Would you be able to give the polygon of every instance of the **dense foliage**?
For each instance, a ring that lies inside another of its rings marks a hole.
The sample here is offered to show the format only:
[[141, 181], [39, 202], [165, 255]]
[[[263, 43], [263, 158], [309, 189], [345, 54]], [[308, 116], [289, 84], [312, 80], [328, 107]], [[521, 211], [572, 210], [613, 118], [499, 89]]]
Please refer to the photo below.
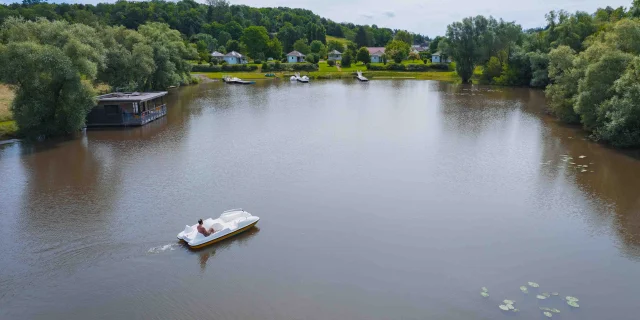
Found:
[[481, 16], [465, 18], [448, 26], [446, 39], [434, 39], [440, 51], [452, 56], [458, 72], [464, 83], [470, 81], [476, 67], [482, 67], [482, 73], [478, 80], [482, 83], [504, 85], [542, 87], [546, 89], [550, 110], [561, 120], [568, 123], [579, 123], [592, 134], [592, 138], [620, 147], [640, 147], [640, 19], [640, 0], [634, 0], [631, 9], [609, 7], [598, 9], [595, 13], [577, 12], [573, 14], [563, 11], [553, 11], [546, 15], [547, 25], [541, 29], [523, 31], [518, 24]]
[[[225, 53], [234, 49], [253, 58], [264, 59], [268, 57], [280, 59], [283, 54], [294, 50], [294, 43], [300, 39], [305, 39], [308, 45], [317, 40], [326, 45], [326, 35], [344, 38], [361, 46], [384, 46], [399, 32], [388, 28], [380, 28], [375, 25], [355, 25], [351, 23], [338, 23], [319, 16], [308, 10], [278, 7], [274, 8], [255, 8], [243, 5], [231, 5], [225, 0], [207, 0], [204, 5], [193, 0], [184, 0], [175, 2], [162, 0], [142, 1], [121, 1], [113, 3], [85, 4], [57, 4], [38, 1], [29, 1], [18, 4], [0, 5], [0, 23], [12, 16], [19, 16], [31, 20], [42, 17], [52, 20], [62, 20], [94, 26], [98, 25], [123, 26], [129, 29], [136, 29], [150, 21], [166, 23], [172, 29], [177, 30], [196, 45], [202, 60], [208, 59], [208, 53], [215, 50]], [[401, 37], [417, 43], [423, 43], [429, 39], [422, 35], [401, 31]], [[278, 47], [273, 50], [265, 49], [264, 30], [272, 42], [267, 48]], [[227, 45], [230, 40], [237, 41], [232, 49]], [[342, 45], [335, 49], [342, 52], [344, 49]]]
[[179, 33], [160, 23], [150, 23], [140, 26], [138, 31], [118, 27], [96, 28], [82, 24], [42, 19], [28, 21], [18, 18], [8, 18], [0, 28], [0, 81], [12, 85], [17, 92], [12, 104], [13, 115], [20, 130], [24, 135], [32, 137], [62, 135], [76, 131], [84, 126], [85, 116], [94, 105], [94, 82], [103, 82], [115, 88], [130, 90], [162, 89], [190, 81], [190, 66], [185, 59], [195, 56], [195, 50], [186, 47]]

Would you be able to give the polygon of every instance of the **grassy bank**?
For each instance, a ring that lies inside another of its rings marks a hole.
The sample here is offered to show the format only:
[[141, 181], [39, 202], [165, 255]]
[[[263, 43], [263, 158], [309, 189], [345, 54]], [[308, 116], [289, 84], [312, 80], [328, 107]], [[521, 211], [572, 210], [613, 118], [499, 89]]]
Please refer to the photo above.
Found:
[[9, 109], [11, 102], [14, 97], [14, 93], [8, 86], [0, 84], [0, 140], [10, 138], [15, 136], [17, 129], [15, 123], [12, 119], [11, 113]]
[[[434, 71], [420, 72], [398, 71], [367, 71], [365, 65], [361, 63], [353, 64], [347, 68], [341, 67], [339, 71], [337, 66], [329, 66], [325, 61], [318, 63], [319, 67], [319, 71], [305, 72], [299, 72], [303, 75], [307, 75], [312, 79], [331, 79], [354, 78], [356, 70], [362, 70], [365, 76], [371, 79], [409, 79], [432, 80], [455, 82], [460, 79], [454, 71]], [[247, 80], [266, 80], [273, 79], [273, 77], [267, 77], [259, 70], [254, 72], [219, 72], [193, 73], [203, 75], [211, 79], [222, 79], [223, 76], [229, 74]], [[289, 78], [294, 72], [289, 71], [285, 72], [273, 72], [277, 77], [282, 79]]]

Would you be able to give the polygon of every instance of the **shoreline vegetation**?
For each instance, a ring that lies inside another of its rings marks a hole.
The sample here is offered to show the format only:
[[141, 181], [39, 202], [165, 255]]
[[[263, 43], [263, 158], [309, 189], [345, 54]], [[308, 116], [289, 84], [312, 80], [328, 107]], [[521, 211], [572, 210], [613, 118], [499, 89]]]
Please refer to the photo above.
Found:
[[[88, 111], [93, 107], [97, 84], [104, 85], [114, 91], [163, 90], [206, 78], [217, 79], [228, 73], [251, 80], [268, 78], [265, 73], [282, 78], [299, 71], [313, 79], [352, 78], [358, 69], [372, 79], [390, 78], [421, 79], [545, 89], [549, 111], [562, 122], [581, 125], [593, 140], [619, 148], [640, 148], [640, 0], [632, 0], [631, 7], [599, 8], [594, 13], [553, 11], [545, 15], [546, 26], [525, 30], [517, 23], [480, 15], [466, 18], [448, 25], [446, 35], [433, 38], [413, 32], [369, 25], [336, 22], [319, 16], [308, 10], [285, 8], [254, 8], [244, 5], [232, 5], [226, 0], [208, 0], [205, 5], [192, 0], [166, 1], [119, 1], [115, 3], [85, 4], [46, 3], [42, 0], [29, 0], [22, 3], [0, 4], [0, 82], [9, 84], [16, 94], [11, 107], [14, 112], [1, 122], [6, 133], [17, 128], [21, 136], [39, 138], [69, 134], [82, 128]], [[338, 61], [327, 61], [330, 54]]]

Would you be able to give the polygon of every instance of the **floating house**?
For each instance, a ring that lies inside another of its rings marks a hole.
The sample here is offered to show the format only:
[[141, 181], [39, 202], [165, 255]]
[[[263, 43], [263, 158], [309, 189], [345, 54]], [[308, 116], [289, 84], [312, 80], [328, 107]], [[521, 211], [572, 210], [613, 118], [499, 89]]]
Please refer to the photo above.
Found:
[[293, 63], [304, 62], [305, 60], [305, 55], [297, 51], [293, 51], [287, 54], [287, 62], [289, 63]]
[[246, 56], [243, 55], [235, 51], [233, 51], [224, 55], [223, 59], [228, 63], [226, 64], [247, 64], [248, 62]]
[[215, 51], [214, 50], [211, 54], [211, 58], [212, 60], [216, 60], [220, 61], [224, 60], [224, 57], [225, 55], [219, 52]]
[[167, 110], [165, 100], [166, 91], [160, 92], [152, 92], [114, 93], [106, 94], [97, 97], [98, 101], [97, 105], [91, 110], [87, 117], [87, 127], [122, 126], [141, 126], [166, 115]]
[[332, 51], [328, 53], [328, 60], [339, 61], [341, 61], [342, 57], [342, 53], [336, 50], [332, 50]]
[[382, 58], [385, 52], [385, 48], [383, 47], [367, 47], [368, 51], [369, 51], [371, 63], [382, 63], [383, 59]]
[[445, 58], [447, 59], [443, 59], [441, 52], [437, 52], [433, 54], [432, 55], [431, 63], [450, 63], [452, 62], [450, 58], [448, 57]]

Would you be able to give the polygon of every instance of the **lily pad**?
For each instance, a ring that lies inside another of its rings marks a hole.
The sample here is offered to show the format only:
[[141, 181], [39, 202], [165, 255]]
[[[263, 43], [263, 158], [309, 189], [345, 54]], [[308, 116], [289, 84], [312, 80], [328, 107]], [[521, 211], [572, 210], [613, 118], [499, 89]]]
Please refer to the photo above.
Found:
[[515, 312], [519, 312], [519, 310], [520, 309], [516, 308], [511, 311]]
[[515, 303], [515, 301], [511, 300], [503, 300], [503, 303], [507, 305], [511, 305]]
[[538, 288], [539, 286], [540, 285], [534, 282], [528, 282], [528, 285], [534, 288]]
[[550, 296], [550, 294], [546, 292], [545, 292], [541, 294], [547, 298], [551, 297]]
[[482, 294], [480, 295], [486, 298], [487, 297], [489, 297], [489, 294], [488, 293], [483, 291], [484, 292], [479, 293]]
[[542, 295], [537, 295], [536, 298], [542, 300], [546, 299], [548, 297], [546, 297]]
[[550, 311], [553, 309], [546, 307], [539, 307], [540, 310], [545, 311]]
[[578, 298], [571, 296], [567, 296], [565, 299], [568, 301], [573, 301], [578, 302], [579, 300]]
[[483, 292], [488, 292], [488, 289], [485, 287], [483, 287], [481, 288]]
[[514, 310], [515, 308], [512, 304], [508, 304], [507, 306], [509, 310]]
[[526, 286], [521, 286], [520, 289], [523, 293], [528, 293], [528, 290]]
[[551, 312], [546, 311], [543, 313], [546, 317], [551, 318], [553, 316]]
[[557, 296], [560, 294], [557, 292], [552, 292], [551, 295], [553, 296]]
[[504, 311], [508, 311], [509, 310], [508, 306], [504, 305], [499, 305], [499, 308]]
[[552, 308], [550, 311], [554, 313], [560, 313], [560, 310], [556, 308]]
[[579, 308], [579, 304], [575, 301], [567, 301], [567, 304], [572, 307], [577, 308]]

